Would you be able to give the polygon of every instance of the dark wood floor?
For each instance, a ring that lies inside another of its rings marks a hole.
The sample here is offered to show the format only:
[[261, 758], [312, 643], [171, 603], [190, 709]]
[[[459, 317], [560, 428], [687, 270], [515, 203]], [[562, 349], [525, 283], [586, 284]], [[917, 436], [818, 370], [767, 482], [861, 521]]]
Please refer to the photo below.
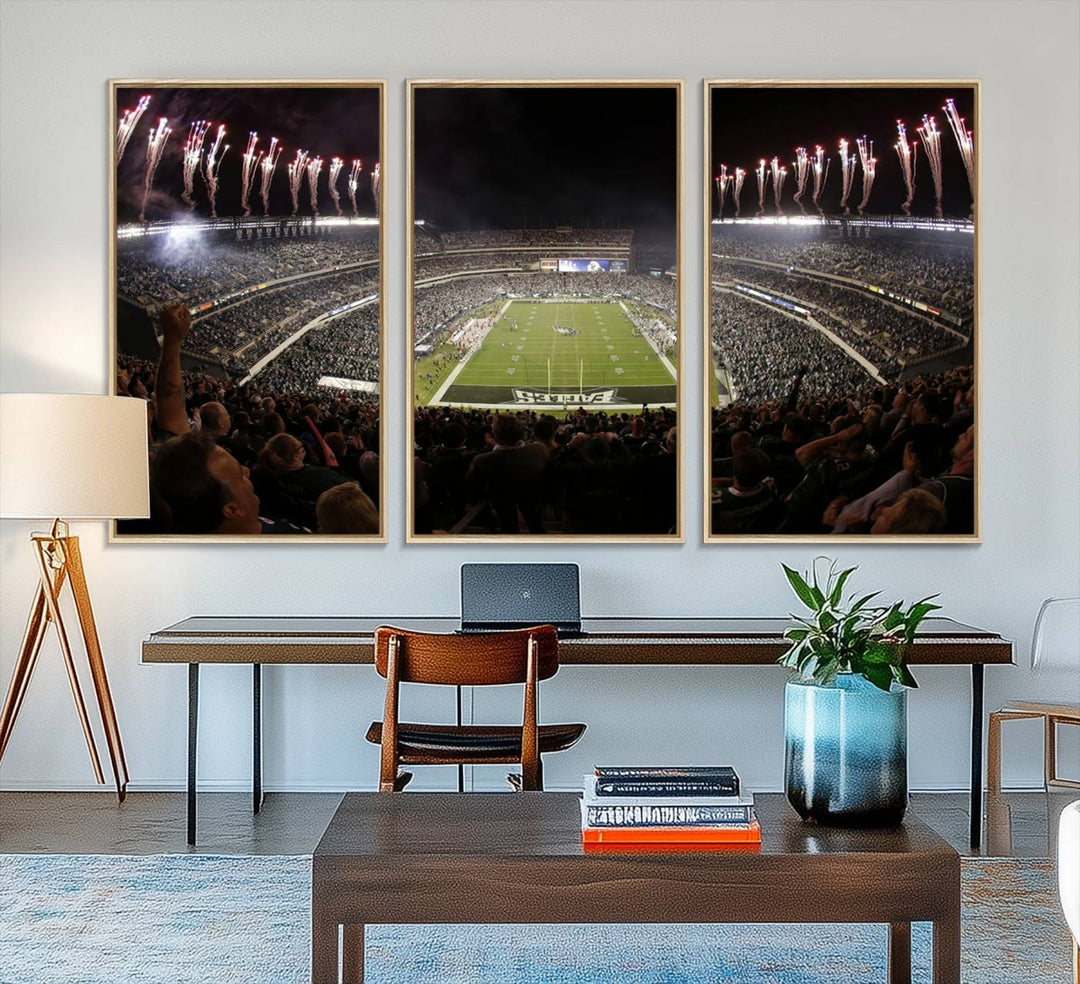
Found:
[[[107, 792], [0, 792], [0, 853], [140, 854], [197, 852], [207, 854], [276, 855], [311, 854], [342, 799], [339, 793], [275, 793], [267, 795], [260, 814], [252, 815], [250, 793], [208, 793], [199, 795], [199, 847], [190, 850], [186, 843], [186, 818], [184, 793], [131, 792], [122, 805]], [[1019, 792], [988, 794], [987, 811], [989, 821], [982, 848], [973, 852], [968, 845], [967, 793], [912, 793], [911, 811], [954, 845], [962, 855], [1033, 857], [1054, 857], [1058, 818], [1065, 805], [1076, 797], [1075, 791], [1056, 791], [1052, 794]]]

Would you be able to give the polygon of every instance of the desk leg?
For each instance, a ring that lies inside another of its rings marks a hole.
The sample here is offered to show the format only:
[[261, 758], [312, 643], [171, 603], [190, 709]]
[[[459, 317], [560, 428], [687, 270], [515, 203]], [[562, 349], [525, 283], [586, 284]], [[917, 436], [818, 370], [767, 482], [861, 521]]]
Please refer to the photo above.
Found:
[[911, 984], [911, 938], [910, 923], [889, 923], [888, 952], [888, 984]]
[[364, 972], [364, 924], [346, 924], [343, 928], [342, 953], [342, 978], [343, 984], [363, 984]]
[[[461, 728], [463, 724], [463, 693], [462, 688], [459, 684], [456, 688], [456, 723], [458, 728]], [[464, 767], [463, 763], [457, 763], [458, 793], [464, 792]]]
[[338, 966], [338, 923], [327, 920], [317, 908], [313, 908], [311, 971], [312, 984], [339, 984]]
[[973, 663], [971, 668], [972, 678], [971, 705], [971, 771], [970, 794], [970, 846], [977, 849], [981, 843], [983, 798], [982, 754], [983, 719], [984, 701], [983, 695], [984, 673], [984, 665], [980, 663]]
[[253, 814], [259, 814], [263, 800], [262, 783], [262, 705], [261, 700], [262, 678], [262, 665], [257, 663], [253, 665]]
[[932, 978], [933, 984], [960, 984], [961, 977], [960, 915], [958, 911], [948, 919], [933, 922], [933, 965]]
[[188, 696], [188, 757], [187, 780], [187, 842], [190, 847], [196, 844], [196, 775], [197, 753], [198, 704], [199, 663], [189, 663]]

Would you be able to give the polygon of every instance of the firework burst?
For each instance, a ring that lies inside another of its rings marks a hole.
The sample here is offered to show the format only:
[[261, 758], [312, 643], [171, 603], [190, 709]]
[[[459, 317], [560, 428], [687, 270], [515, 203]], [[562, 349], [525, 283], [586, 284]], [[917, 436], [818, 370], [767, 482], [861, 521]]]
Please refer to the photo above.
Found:
[[756, 172], [758, 192], [758, 210], [755, 217], [764, 216], [765, 208], [765, 191], [767, 182], [766, 159], [760, 159]]
[[299, 207], [299, 195], [309, 156], [308, 151], [297, 150], [295, 158], [288, 166], [288, 174], [292, 205], [291, 215], [296, 215]]
[[226, 131], [224, 124], [219, 124], [214, 142], [206, 157], [203, 172], [204, 179], [207, 186], [212, 218], [217, 218], [216, 207], [216, 195], [218, 188], [218, 175], [221, 161], [229, 148], [227, 144], [222, 148], [222, 144]]
[[954, 101], [950, 98], [946, 102], [943, 108], [955, 137], [965, 168], [972, 200], [971, 218], [974, 214], [974, 201], [976, 190], [976, 178], [974, 152], [973, 132], [967, 129], [965, 119], [960, 116]]
[[735, 215], [737, 218], [740, 214], [740, 203], [741, 195], [746, 173], [747, 172], [743, 169], [736, 166], [732, 194], [735, 207]]
[[793, 163], [796, 190], [792, 199], [799, 205], [802, 214], [806, 215], [806, 209], [802, 202], [807, 188], [810, 170], [810, 159], [805, 147], [797, 147], [796, 152], [796, 159]]
[[778, 157], [773, 157], [770, 163], [770, 170], [773, 183], [774, 200], [778, 216], [784, 214], [781, 202], [782, 190], [787, 174], [787, 168], [780, 165]]
[[251, 210], [249, 204], [249, 197], [251, 185], [251, 180], [263, 155], [261, 151], [256, 153], [256, 147], [258, 143], [258, 133], [253, 131], [249, 133], [248, 143], [242, 159], [242, 173], [241, 205], [244, 217], [251, 216]]
[[144, 178], [144, 188], [141, 208], [139, 218], [140, 222], [146, 222], [146, 210], [152, 187], [155, 173], [160, 162], [164, 147], [172, 130], [167, 126], [168, 120], [162, 116], [156, 127], [152, 127], [148, 139], [148, 145]]
[[820, 197], [827, 181], [830, 159], [826, 157], [823, 146], [817, 145], [815, 149], [814, 158], [812, 163], [813, 181], [812, 203], [817, 208], [820, 215], [824, 215], [824, 210], [820, 203]]
[[338, 157], [332, 157], [328, 178], [329, 192], [335, 207], [338, 216], [343, 215], [340, 201], [340, 197], [336, 186], [339, 175], [343, 166], [344, 161]]
[[277, 138], [272, 136], [269, 149], [263, 157], [260, 166], [261, 178], [260, 195], [263, 203], [264, 215], [269, 215], [269, 196], [271, 183], [282, 149]]
[[914, 197], [916, 184], [917, 141], [908, 142], [906, 127], [902, 120], [897, 120], [898, 140], [894, 146], [900, 163], [906, 189], [907, 196], [901, 206], [904, 214], [910, 216], [911, 212], [911, 205]]
[[116, 162], [119, 166], [132, 135], [140, 119], [150, 104], [150, 96], [142, 95], [134, 109], [125, 110], [118, 125], [116, 151]]
[[942, 166], [940, 142], [940, 131], [938, 130], [935, 117], [924, 115], [922, 119], [922, 126], [918, 127], [917, 131], [922, 139], [924, 150], [930, 166], [935, 196], [935, 215], [938, 219], [943, 217], [942, 194]]
[[847, 154], [849, 143], [845, 138], [841, 138], [839, 142], [842, 182], [842, 195], [840, 201], [840, 206], [845, 215], [850, 214], [850, 208], [847, 204], [854, 178], [856, 156]]
[[306, 170], [310, 200], [312, 212], [313, 216], [319, 216], [317, 196], [318, 196], [317, 187], [318, 178], [324, 163], [322, 157], [313, 157], [307, 164]]
[[858, 154], [862, 170], [862, 198], [857, 209], [859, 215], [863, 215], [868, 204], [876, 174], [877, 159], [873, 157], [873, 143], [865, 134], [862, 138], [858, 138], [857, 143]]
[[356, 198], [356, 193], [358, 188], [359, 176], [362, 170], [362, 160], [355, 158], [352, 162], [350, 174], [348, 180], [348, 192], [354, 217], [358, 216], [358, 208]]
[[193, 196], [195, 175], [198, 170], [202, 157], [205, 137], [211, 122], [204, 120], [200, 120], [190, 124], [189, 132], [182, 151], [182, 167], [183, 189], [181, 197], [190, 210], [194, 209], [195, 201]]

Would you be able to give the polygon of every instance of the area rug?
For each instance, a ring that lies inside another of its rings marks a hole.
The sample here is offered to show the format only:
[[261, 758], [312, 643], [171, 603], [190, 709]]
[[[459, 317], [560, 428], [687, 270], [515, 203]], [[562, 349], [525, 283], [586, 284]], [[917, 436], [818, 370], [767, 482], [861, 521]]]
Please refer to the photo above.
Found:
[[[311, 856], [271, 857], [186, 855], [110, 856], [0, 855], [0, 981], [4, 984], [186, 984], [211, 980], [218, 984], [305, 984], [309, 979]], [[884, 926], [832, 925], [681, 925], [381, 926], [367, 929], [367, 984], [859, 984], [885, 981], [886, 932]], [[1058, 908], [1053, 863], [1046, 860], [966, 859], [963, 863], [963, 980], [969, 984], [1028, 984], [1066, 980], [1070, 961], [1065, 924]], [[913, 928], [913, 981], [930, 983], [930, 928], [918, 923]]]

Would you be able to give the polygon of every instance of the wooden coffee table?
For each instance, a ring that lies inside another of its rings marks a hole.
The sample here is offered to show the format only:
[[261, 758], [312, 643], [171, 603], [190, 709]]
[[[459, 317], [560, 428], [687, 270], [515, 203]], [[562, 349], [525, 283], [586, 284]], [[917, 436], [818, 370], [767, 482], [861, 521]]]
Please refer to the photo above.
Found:
[[910, 922], [933, 922], [933, 981], [937, 984], [960, 984], [960, 865], [958, 853], [917, 818], [910, 818], [901, 827], [883, 830], [848, 830], [804, 825], [779, 793], [757, 796], [757, 809], [764, 835], [760, 852], [691, 851], [586, 853], [582, 848], [578, 797], [570, 793], [347, 793], [314, 853], [312, 883], [312, 984], [338, 984], [339, 926], [344, 927], [341, 955], [344, 984], [363, 981], [364, 925], [379, 924], [866, 922], [889, 924], [889, 984], [907, 984], [910, 979]]

